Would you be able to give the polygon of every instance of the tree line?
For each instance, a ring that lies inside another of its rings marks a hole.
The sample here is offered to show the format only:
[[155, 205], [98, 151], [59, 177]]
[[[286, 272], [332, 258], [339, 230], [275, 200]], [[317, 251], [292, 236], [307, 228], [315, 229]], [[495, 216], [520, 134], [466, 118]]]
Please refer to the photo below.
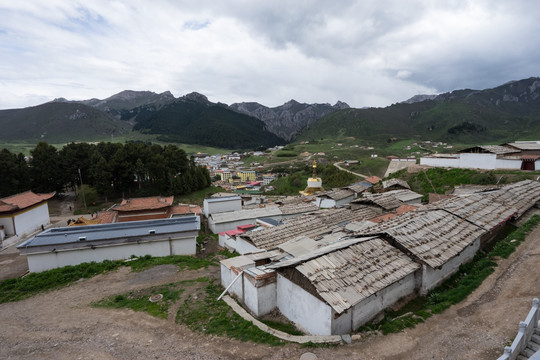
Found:
[[31, 156], [27, 162], [23, 154], [15, 154], [6, 149], [0, 150], [0, 171], [3, 175], [0, 184], [0, 198], [29, 190], [39, 193], [56, 191], [61, 192], [82, 182], [91, 186], [102, 196], [107, 197], [118, 195], [122, 196], [135, 194], [140, 196], [163, 195], [182, 195], [208, 187], [211, 183], [208, 171], [205, 167], [197, 166], [192, 159], [188, 159], [186, 152], [174, 145], [161, 146], [156, 144], [150, 145], [143, 143], [109, 143], [102, 142], [97, 144], [81, 143], [69, 143], [59, 150], [45, 142], [41, 142], [30, 152]]

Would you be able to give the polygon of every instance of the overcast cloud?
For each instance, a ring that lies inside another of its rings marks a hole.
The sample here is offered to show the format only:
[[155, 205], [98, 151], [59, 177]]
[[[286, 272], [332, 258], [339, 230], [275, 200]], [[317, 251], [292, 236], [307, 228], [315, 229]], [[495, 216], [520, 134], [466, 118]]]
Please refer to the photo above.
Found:
[[268, 106], [277, 106], [291, 99], [303, 102], [335, 103], [339, 99], [354, 107], [385, 106], [407, 99], [416, 94], [434, 94], [463, 88], [484, 89], [510, 81], [539, 75], [540, 55], [540, 2], [532, 0], [426, 1], [407, 0], [275, 1], [238, 0], [232, 1], [101, 0], [83, 1], [59, 0], [0, 0], [0, 110], [35, 105], [60, 97], [71, 99], [105, 98], [123, 90], [171, 91], [177, 97], [193, 91], [201, 92], [215, 102], [255, 101]]

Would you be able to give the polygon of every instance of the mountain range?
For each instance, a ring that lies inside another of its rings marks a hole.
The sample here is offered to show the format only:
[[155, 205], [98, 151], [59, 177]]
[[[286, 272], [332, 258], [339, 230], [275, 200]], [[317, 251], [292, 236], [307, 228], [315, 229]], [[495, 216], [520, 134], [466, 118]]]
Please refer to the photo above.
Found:
[[532, 77], [484, 90], [458, 90], [438, 95], [418, 95], [406, 101], [382, 108], [355, 109], [340, 101], [335, 104], [306, 104], [291, 100], [281, 106], [267, 107], [255, 102], [243, 102], [230, 105], [210, 102], [203, 94], [192, 93], [176, 98], [168, 91], [159, 94], [149, 91], [124, 91], [107, 98], [72, 101], [61, 98], [41, 105], [20, 109], [0, 110], [0, 142], [34, 142], [42, 140], [50, 142], [89, 141], [108, 140], [112, 136], [124, 135], [134, 131], [156, 135], [159, 140], [240, 149], [271, 146], [297, 140], [350, 136], [370, 142], [394, 141], [398, 139], [419, 139], [468, 143], [502, 142], [528, 138], [536, 139], [540, 137], [540, 78]]

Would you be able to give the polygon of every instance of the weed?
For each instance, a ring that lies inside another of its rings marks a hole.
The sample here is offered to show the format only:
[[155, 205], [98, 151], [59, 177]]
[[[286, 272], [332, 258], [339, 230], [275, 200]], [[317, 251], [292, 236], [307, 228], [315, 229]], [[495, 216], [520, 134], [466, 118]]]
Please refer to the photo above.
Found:
[[89, 278], [104, 272], [116, 269], [124, 263], [121, 261], [112, 261], [106, 260], [100, 263], [90, 262], [92, 263], [84, 263], [74, 266], [67, 266], [36, 273], [31, 273], [22, 278], [8, 279], [0, 282], [0, 303], [22, 300], [44, 291], [56, 289], [83, 278]]
[[223, 301], [216, 301], [222, 290], [221, 286], [210, 281], [205, 288], [203, 293], [198, 295], [198, 300], [194, 301], [192, 297], [186, 299], [178, 311], [176, 321], [184, 324], [194, 331], [216, 335], [224, 335], [235, 338], [242, 341], [251, 341], [259, 343], [266, 343], [272, 345], [283, 345], [285, 342], [269, 334], [262, 331], [250, 322], [243, 319], [237, 314]]
[[[126, 294], [115, 295], [92, 304], [97, 307], [114, 308], [129, 308], [135, 311], [143, 311], [148, 313], [153, 316], [165, 319], [167, 317], [170, 304], [178, 300], [179, 296], [185, 289], [176, 289], [177, 284], [170, 283], [162, 286], [154, 287], [138, 292], [134, 292], [132, 291]], [[149, 299], [152, 294], [162, 294], [163, 298], [160, 300], [152, 303]]]

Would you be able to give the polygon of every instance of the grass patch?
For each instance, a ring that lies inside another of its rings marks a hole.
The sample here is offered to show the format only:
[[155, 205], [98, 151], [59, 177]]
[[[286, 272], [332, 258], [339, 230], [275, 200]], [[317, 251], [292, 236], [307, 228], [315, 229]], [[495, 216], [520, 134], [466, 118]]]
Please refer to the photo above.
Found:
[[295, 335], [299, 336], [304, 335], [304, 333], [297, 329], [293, 324], [289, 323], [285, 323], [276, 321], [268, 320], [261, 320], [263, 323], [276, 330], [278, 330], [287, 333], [291, 335]]
[[209, 266], [217, 265], [218, 263], [214, 257], [210, 258], [198, 258], [193, 256], [181, 255], [176, 255], [161, 257], [154, 257], [147, 255], [127, 263], [135, 271], [142, 271], [154, 266], [168, 264], [177, 265], [181, 271], [183, 269], [196, 270], [202, 268], [206, 268]]
[[286, 342], [262, 331], [250, 322], [243, 319], [237, 314], [223, 301], [216, 301], [217, 297], [221, 294], [222, 290], [221, 286], [210, 281], [202, 291], [198, 294], [196, 302], [192, 296], [191, 296], [184, 301], [177, 314], [176, 321], [184, 324], [194, 331], [207, 334], [227, 336], [243, 341], [250, 341], [258, 343], [264, 343], [275, 346], [284, 344]]
[[215, 257], [207, 258], [199, 258], [192, 256], [177, 256], [155, 257], [148, 255], [135, 259], [127, 263], [123, 260], [118, 260], [112, 261], [108, 260], [98, 263], [94, 262], [86, 263], [49, 270], [37, 273], [31, 273], [24, 277], [12, 279], [7, 279], [0, 282], [0, 303], [22, 300], [41, 292], [57, 289], [83, 278], [89, 278], [107, 271], [115, 270], [121, 266], [127, 265], [131, 267], [133, 271], [142, 271], [154, 266], [166, 264], [173, 264], [178, 266], [180, 270], [184, 269], [195, 270], [202, 268], [217, 265], [218, 261]]
[[[166, 319], [168, 315], [169, 306], [179, 299], [180, 294], [185, 290], [181, 288], [178, 288], [178, 284], [171, 283], [165, 285], [154, 287], [140, 291], [132, 291], [128, 293], [112, 296], [94, 303], [92, 306], [108, 308], [128, 308], [137, 311], [144, 311], [155, 317]], [[155, 294], [162, 294], [163, 298], [156, 302], [150, 302], [149, 297]]]
[[44, 291], [56, 289], [83, 278], [90, 278], [106, 271], [115, 270], [123, 264], [123, 261], [112, 261], [106, 260], [100, 263], [90, 262], [92, 263], [84, 263], [74, 266], [68, 266], [36, 273], [31, 273], [22, 278], [8, 279], [0, 282], [0, 303], [22, 300]]
[[411, 328], [422, 322], [433, 314], [441, 313], [452, 305], [459, 303], [480, 286], [485, 279], [492, 273], [497, 265], [495, 261], [497, 257], [507, 258], [526, 237], [540, 222], [540, 215], [534, 215], [524, 224], [496, 243], [492, 250], [487, 254], [479, 251], [471, 262], [461, 265], [458, 271], [449, 278], [441, 285], [433, 290], [425, 297], [417, 297], [397, 311], [386, 311], [383, 320], [378, 323], [369, 323], [359, 328], [358, 332], [380, 331], [384, 334], [399, 332], [406, 328]]

